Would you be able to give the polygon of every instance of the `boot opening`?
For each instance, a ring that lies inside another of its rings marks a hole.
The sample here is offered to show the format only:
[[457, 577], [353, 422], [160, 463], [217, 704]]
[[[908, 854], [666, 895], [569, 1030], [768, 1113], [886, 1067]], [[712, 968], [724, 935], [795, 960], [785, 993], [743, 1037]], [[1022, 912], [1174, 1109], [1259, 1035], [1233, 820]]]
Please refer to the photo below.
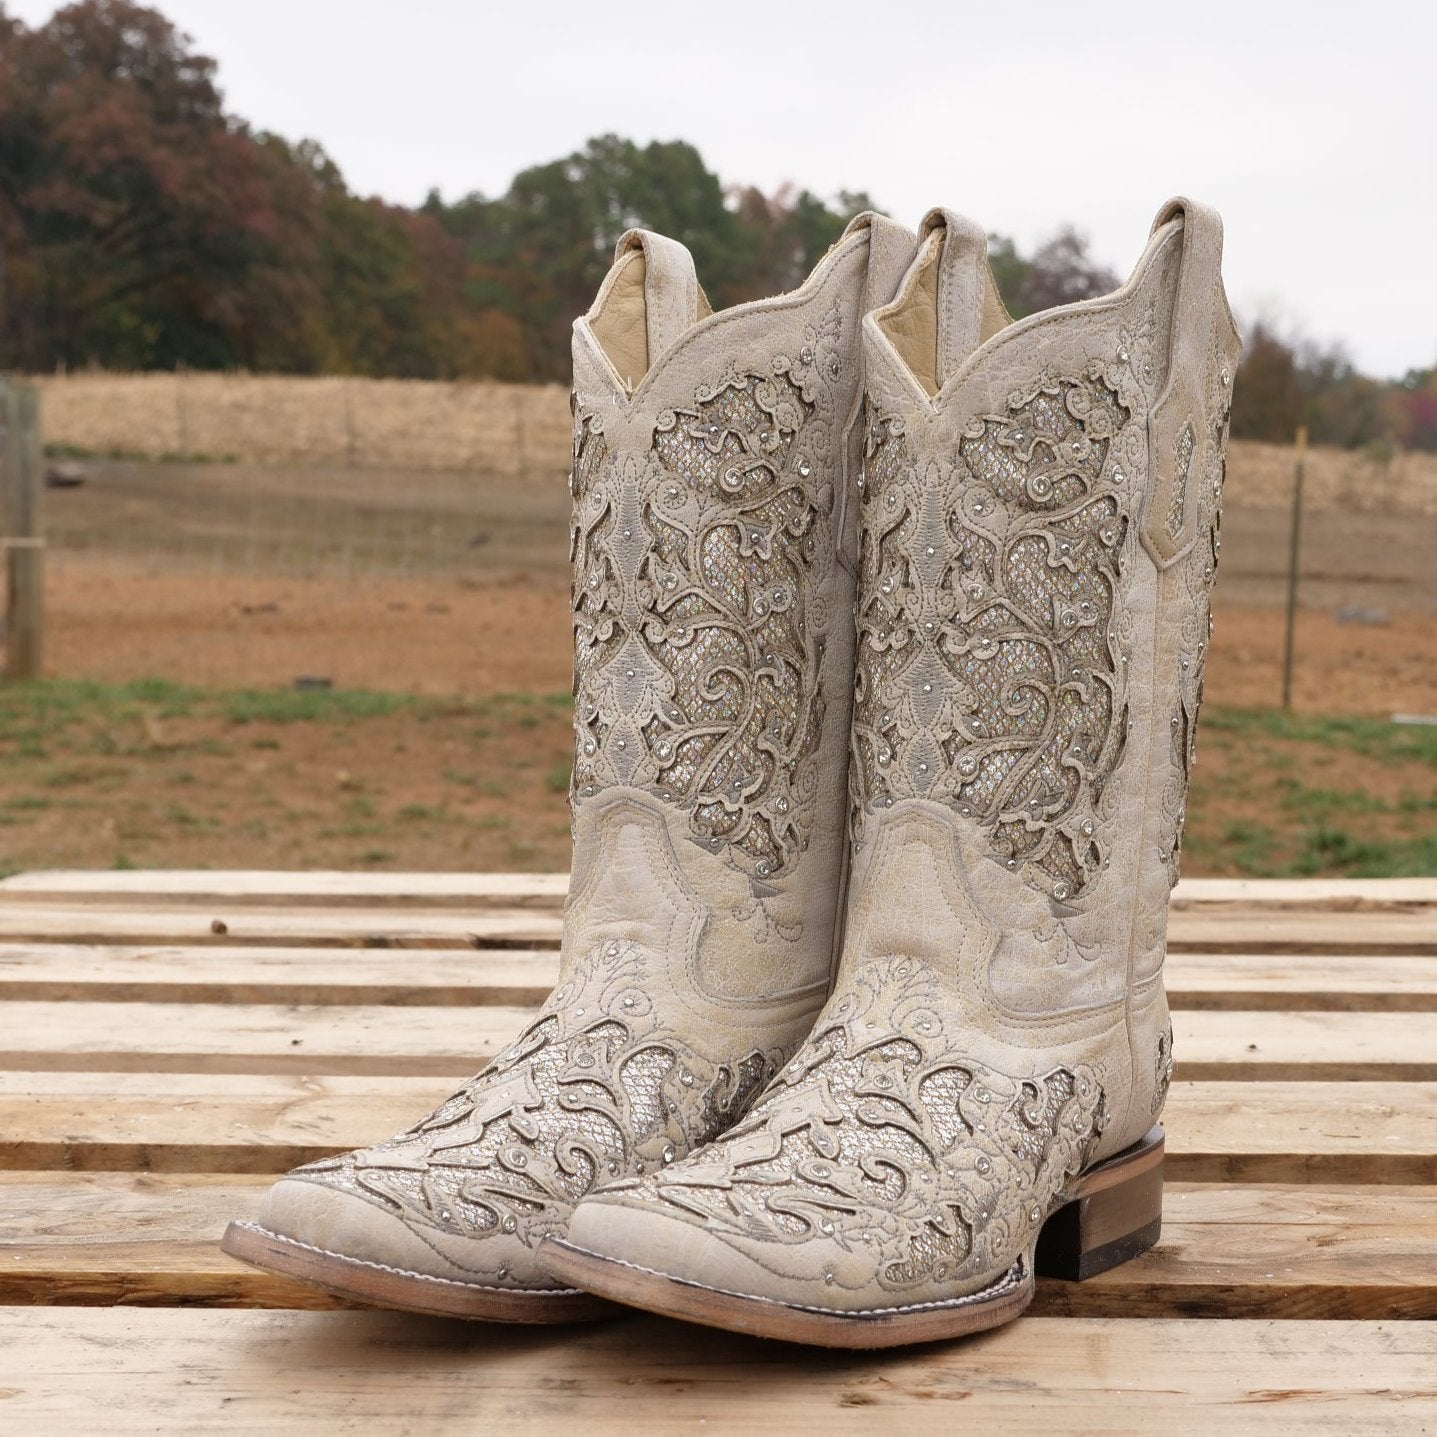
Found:
[[[949, 301], [943, 292], [944, 260], [949, 238], [946, 226], [939, 222], [931, 229], [899, 295], [878, 317], [878, 324], [925, 394], [935, 399], [949, 375], [943, 371], [939, 355], [940, 306]], [[983, 343], [1013, 323], [1003, 303], [986, 259], [982, 259], [982, 309], [976, 343]]]
[[928, 236], [903, 291], [878, 319], [879, 325], [920, 386], [931, 398], [937, 395], [940, 385], [938, 374], [938, 281], [945, 232], [940, 229]]
[[[609, 273], [587, 318], [591, 334], [602, 349], [626, 390], [631, 393], [641, 382], [658, 355], [651, 352], [649, 313], [650, 295], [648, 258], [643, 248], [636, 247], [619, 256]], [[694, 323], [710, 315], [712, 308], [701, 286], [695, 286], [694, 312], [684, 317], [687, 324]]]
[[646, 262], [642, 249], [635, 249], [624, 255], [615, 266], [597, 299], [589, 320], [590, 329], [626, 388], [632, 392], [649, 368], [645, 288]]

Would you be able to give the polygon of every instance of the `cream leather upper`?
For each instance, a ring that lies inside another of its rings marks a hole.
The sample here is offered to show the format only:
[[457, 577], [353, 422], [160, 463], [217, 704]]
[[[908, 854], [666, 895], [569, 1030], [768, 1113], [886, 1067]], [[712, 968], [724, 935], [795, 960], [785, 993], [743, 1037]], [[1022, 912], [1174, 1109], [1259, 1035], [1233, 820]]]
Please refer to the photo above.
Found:
[[575, 325], [573, 520], [575, 663], [574, 866], [564, 928], [560, 984], [537, 1018], [483, 1072], [427, 1119], [387, 1143], [298, 1169], [272, 1191], [259, 1220], [270, 1231], [353, 1258], [474, 1285], [540, 1291], [557, 1287], [532, 1259], [541, 1238], [564, 1230], [573, 1204], [602, 1181], [663, 1168], [735, 1122], [804, 1038], [831, 985], [846, 863], [846, 788], [853, 652], [853, 512], [861, 434], [859, 324], [865, 309], [890, 297], [912, 254], [913, 237], [879, 216], [860, 217], [797, 292], [710, 315], [685, 248], [646, 231], [625, 235], [593, 310]]
[[995, 297], [982, 229], [950, 212], [936, 212], [897, 299], [865, 320], [867, 414], [852, 762], [854, 856], [840, 977], [811, 1037], [745, 1120], [703, 1151], [643, 1180], [615, 1186], [579, 1207], [566, 1241], [597, 1254], [720, 1290], [828, 1312], [890, 1312], [996, 1292], [1020, 1279], [1041, 1226], [1079, 1171], [1141, 1139], [1160, 1112], [1171, 1069], [1171, 1036], [1160, 973], [1209, 624], [1227, 414], [1238, 345], [1219, 280], [1220, 224], [1211, 210], [1180, 200], [1164, 209], [1131, 281], [1113, 295], [1007, 324]]

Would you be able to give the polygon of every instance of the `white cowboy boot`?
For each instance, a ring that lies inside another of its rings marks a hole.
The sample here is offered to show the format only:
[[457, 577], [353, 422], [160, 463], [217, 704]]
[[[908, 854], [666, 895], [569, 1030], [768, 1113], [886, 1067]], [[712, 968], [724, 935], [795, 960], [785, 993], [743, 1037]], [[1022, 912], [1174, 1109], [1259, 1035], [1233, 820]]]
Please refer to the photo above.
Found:
[[717, 1326], [834, 1346], [880, 1346], [968, 1333], [1011, 1319], [1032, 1300], [1035, 1269], [1080, 1278], [1125, 1260], [1156, 1242], [1161, 1220], [1161, 1111], [1171, 1070], [1171, 1036], [1162, 978], [1169, 886], [1174, 880], [1209, 623], [1231, 379], [1239, 347], [1220, 281], [1221, 225], [1212, 211], [1180, 199], [1164, 208], [1133, 278], [1113, 295], [1008, 323], [987, 268], [984, 232], [953, 214], [935, 211], [897, 300], [864, 322], [869, 402], [853, 764], [855, 858], [840, 979], [809, 1040], [740, 1125], [686, 1161], [588, 1198], [544, 1256], [554, 1274], [596, 1293]]
[[716, 1136], [740, 1116], [804, 1039], [830, 988], [846, 872], [847, 764], [853, 678], [853, 595], [862, 436], [859, 327], [864, 310], [891, 297], [913, 254], [914, 236], [878, 216], [860, 216], [797, 292], [710, 315], [685, 247], [651, 233], [627, 233], [591, 312], [575, 324], [574, 579], [576, 757], [573, 784], [574, 858], [558, 987], [537, 1018], [476, 1077], [424, 1121], [389, 1142], [301, 1167], [274, 1186], [256, 1222], [231, 1224], [224, 1249], [243, 1260], [381, 1305], [459, 1316], [541, 1322], [596, 1316], [609, 1306], [555, 1282], [534, 1261], [540, 1239], [563, 1231], [574, 1203], [602, 1181], [658, 1169]]

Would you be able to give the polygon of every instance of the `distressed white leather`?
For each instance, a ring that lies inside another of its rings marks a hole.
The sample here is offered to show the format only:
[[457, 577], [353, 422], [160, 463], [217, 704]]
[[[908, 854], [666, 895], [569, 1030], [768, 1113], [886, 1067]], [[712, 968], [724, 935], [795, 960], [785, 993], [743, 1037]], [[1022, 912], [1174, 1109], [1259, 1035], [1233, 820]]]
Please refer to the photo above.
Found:
[[1001, 1296], [1030, 1281], [1036, 1235], [1080, 1173], [1143, 1138], [1161, 1111], [1171, 1071], [1171, 1032], [1160, 970], [1207, 644], [1229, 400], [1239, 347], [1219, 276], [1221, 228], [1213, 211], [1181, 199], [1164, 208], [1131, 280], [1113, 295], [1007, 323], [988, 272], [984, 231], [951, 212], [934, 211], [896, 301], [865, 319], [867, 418], [852, 766], [854, 859], [840, 978], [810, 1038], [744, 1120], [690, 1158], [590, 1197], [575, 1212], [565, 1243], [590, 1254], [716, 1291], [828, 1314], [895, 1314]]
[[739, 1117], [802, 1041], [831, 986], [846, 865], [848, 735], [852, 692], [855, 498], [862, 441], [859, 324], [865, 310], [890, 298], [913, 253], [913, 235], [876, 215], [857, 218], [799, 291], [710, 315], [684, 246], [645, 231], [626, 234], [593, 310], [575, 324], [573, 520], [575, 667], [574, 867], [564, 926], [560, 983], [536, 1019], [475, 1078], [415, 1128], [376, 1146], [299, 1168], [267, 1197], [257, 1225], [296, 1243], [412, 1276], [510, 1292], [555, 1292], [559, 1287], [533, 1260], [540, 1239], [564, 1230], [574, 1203], [602, 1181], [658, 1169], [711, 1139]]

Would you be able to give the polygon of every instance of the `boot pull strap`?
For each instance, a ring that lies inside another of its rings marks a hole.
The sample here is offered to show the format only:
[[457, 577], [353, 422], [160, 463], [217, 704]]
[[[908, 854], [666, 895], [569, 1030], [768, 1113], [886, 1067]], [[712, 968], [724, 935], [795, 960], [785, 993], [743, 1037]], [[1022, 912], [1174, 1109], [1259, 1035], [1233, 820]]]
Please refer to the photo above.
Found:
[[[1211, 371], [1216, 355], [1231, 366], [1236, 362], [1236, 338], [1226, 306], [1220, 275], [1223, 237], [1221, 220], [1214, 209], [1179, 196], [1162, 207], [1153, 225], [1154, 234], [1174, 220], [1182, 221], [1182, 248], [1172, 312], [1167, 376], [1164, 388], [1150, 413], [1149, 430], [1152, 473], [1142, 527], [1143, 541], [1159, 568], [1167, 568], [1188, 550], [1196, 538], [1197, 507], [1189, 493], [1207, 470], [1212, 448], [1219, 440]], [[1223, 388], [1230, 394], [1231, 372], [1228, 368]]]
[[[951, 210], [931, 210], [920, 226], [920, 240], [941, 228], [946, 231], [938, 272], [936, 382], [939, 389], [994, 329], [992, 322], [995, 307], [1001, 315], [1002, 307], [990, 275], [987, 234], [979, 224]], [[1002, 314], [1002, 324], [1007, 322], [1006, 314]]]
[[616, 265], [635, 250], [643, 253], [647, 348], [645, 370], [699, 318], [699, 287], [691, 254], [683, 244], [649, 230], [631, 229], [619, 239], [615, 252]]
[[860, 314], [887, 304], [893, 299], [902, 278], [913, 258], [915, 241], [913, 234], [899, 223], [875, 211], [866, 211], [854, 217], [844, 229], [840, 241], [862, 231], [867, 231], [869, 238], [868, 265]]

